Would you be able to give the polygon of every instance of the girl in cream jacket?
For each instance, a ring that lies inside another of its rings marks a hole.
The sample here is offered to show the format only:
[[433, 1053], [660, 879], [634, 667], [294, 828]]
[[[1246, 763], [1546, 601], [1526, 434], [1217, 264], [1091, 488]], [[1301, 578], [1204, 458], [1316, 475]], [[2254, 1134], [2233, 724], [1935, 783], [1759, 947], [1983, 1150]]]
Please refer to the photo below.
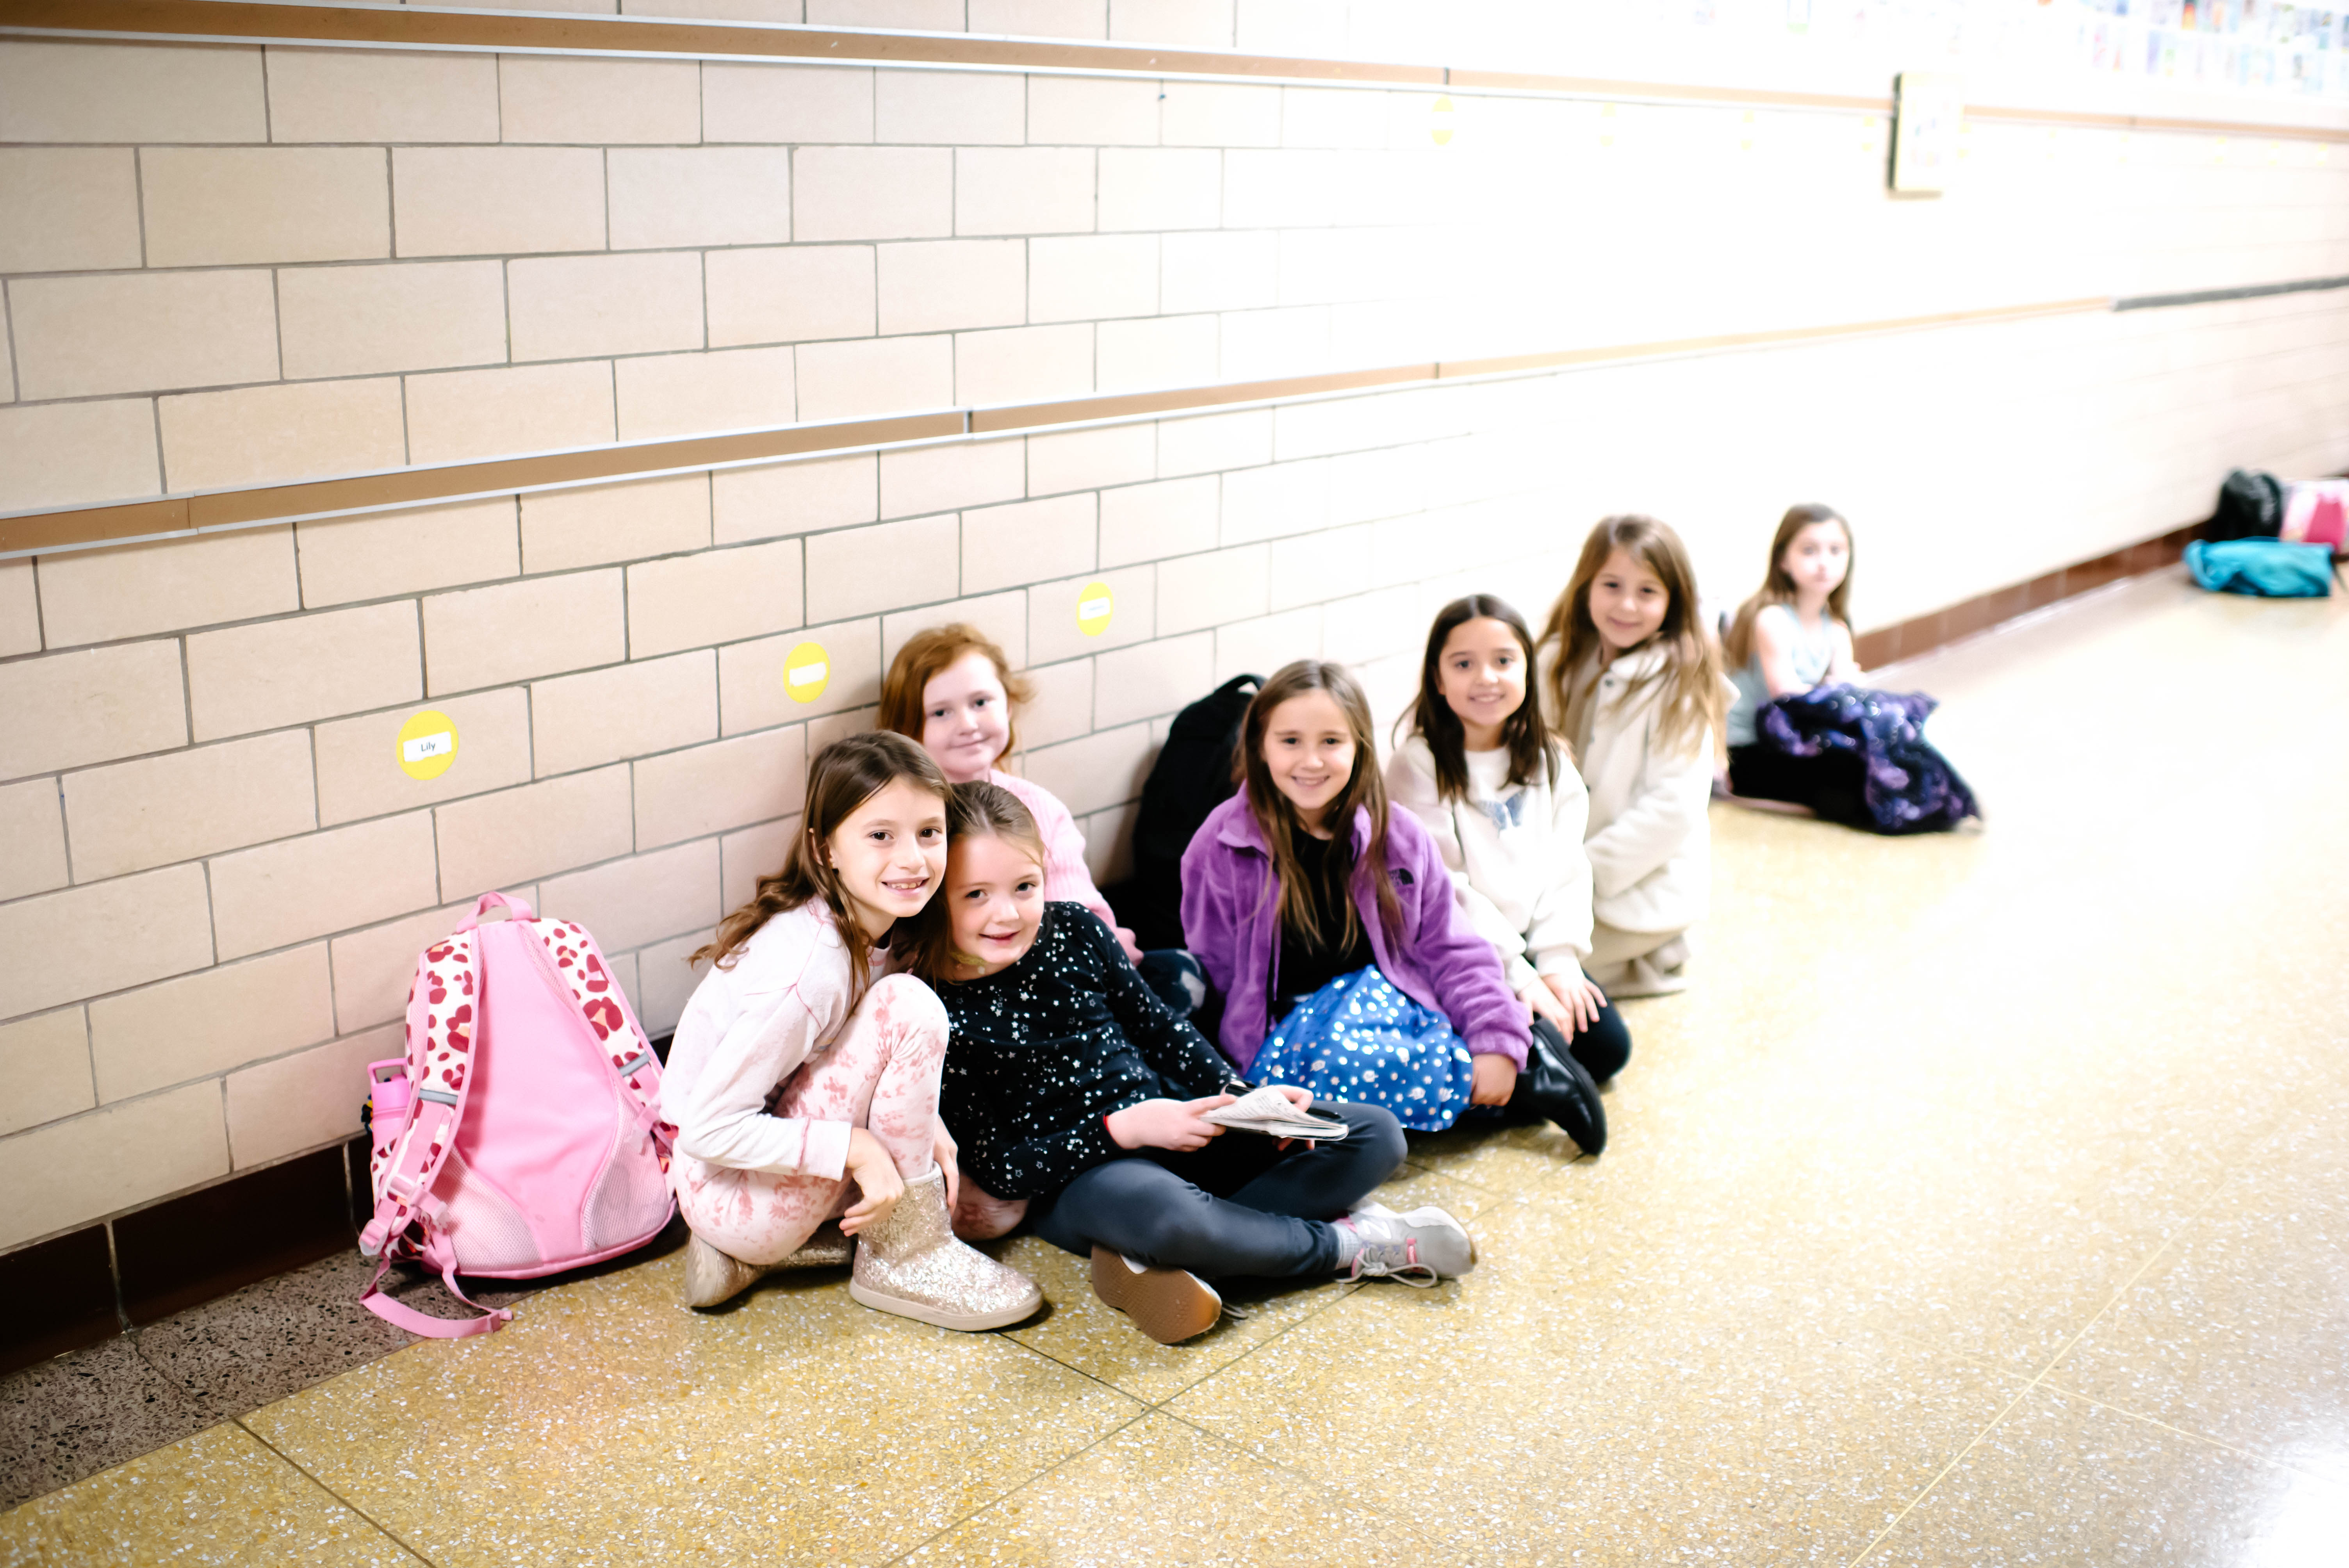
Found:
[[1649, 517], [1619, 516], [1602, 520], [1588, 541], [1572, 581], [1552, 611], [1544, 636], [1546, 708], [1571, 745], [1590, 799], [1585, 850], [1594, 877], [1594, 928], [1587, 974], [1612, 996], [1660, 994], [1685, 987], [1686, 932], [1708, 913], [1710, 872], [1708, 804], [1723, 714], [1732, 689], [1722, 671], [1718, 648], [1700, 625], [1695, 584], [1684, 548], [1671, 528]]

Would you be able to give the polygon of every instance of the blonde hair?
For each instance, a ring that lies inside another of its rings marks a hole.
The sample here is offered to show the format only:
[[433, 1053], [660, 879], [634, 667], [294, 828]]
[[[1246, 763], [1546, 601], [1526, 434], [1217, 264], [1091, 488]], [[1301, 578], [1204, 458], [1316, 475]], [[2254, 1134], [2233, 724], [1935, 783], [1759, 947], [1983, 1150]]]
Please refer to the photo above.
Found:
[[1350, 946], [1360, 927], [1354, 899], [1343, 900], [1343, 928], [1338, 933], [1321, 932], [1295, 847], [1297, 835], [1308, 831], [1291, 803], [1274, 782], [1263, 756], [1266, 731], [1272, 713], [1289, 699], [1317, 689], [1330, 696], [1343, 714], [1356, 751], [1348, 784], [1324, 810], [1323, 821], [1350, 851], [1355, 810], [1368, 810], [1371, 837], [1350, 878], [1370, 877], [1382, 925], [1392, 938], [1402, 930], [1402, 911], [1388, 872], [1388, 806], [1368, 702], [1359, 684], [1340, 665], [1316, 660], [1299, 660], [1282, 667], [1260, 687], [1247, 708], [1235, 760], [1235, 781], [1245, 785], [1251, 812], [1270, 851], [1278, 888], [1280, 920], [1315, 945], [1335, 952]]
[[984, 654], [993, 664], [1008, 701], [1005, 755], [1018, 748], [1018, 738], [1012, 720], [1018, 707], [1032, 699], [1032, 685], [1012, 669], [1001, 647], [968, 624], [958, 622], [917, 633], [899, 649], [883, 682], [875, 727], [921, 741], [925, 726], [924, 693], [928, 683], [970, 652]]
[[1720, 648], [1701, 624], [1693, 572], [1681, 539], [1661, 521], [1634, 513], [1605, 517], [1590, 532], [1568, 585], [1550, 611], [1542, 638], [1558, 650], [1546, 676], [1561, 730], [1570, 738], [1578, 729], [1574, 717], [1593, 694], [1599, 669], [1578, 689], [1578, 672], [1605, 645], [1588, 608], [1591, 586], [1609, 559], [1619, 550], [1644, 565], [1662, 582], [1669, 598], [1663, 623], [1647, 642], [1665, 653], [1662, 667], [1625, 689], [1617, 701], [1627, 704], [1655, 682], [1663, 687], [1658, 743], [1670, 749], [1695, 749], [1708, 727], [1716, 738], [1722, 734], [1726, 704]]
[[[1010, 790], [983, 780], [953, 784], [947, 800], [949, 851], [972, 837], [995, 837], [1030, 855], [1037, 865], [1040, 888], [1046, 851], [1040, 831], [1027, 807]], [[952, 917], [943, 891], [905, 923], [907, 928], [893, 944], [893, 967], [910, 974], [934, 986], [957, 980]]]
[[951, 804], [951, 788], [929, 754], [902, 735], [885, 731], [846, 737], [825, 746], [810, 764], [802, 823], [780, 871], [757, 881], [753, 898], [723, 918], [711, 942], [690, 954], [689, 965], [713, 959], [717, 968], [730, 968], [742, 947], [771, 917], [819, 900], [829, 909], [850, 957], [852, 1011], [863, 995], [869, 974], [872, 939], [849, 912], [837, 870], [822, 849], [843, 820], [867, 799], [899, 779], [908, 779]]
[[1847, 603], [1854, 543], [1848, 521], [1832, 509], [1818, 503], [1803, 503], [1790, 508], [1784, 515], [1772, 542], [1764, 583], [1737, 611], [1724, 642], [1724, 655], [1730, 668], [1743, 668], [1754, 655], [1754, 626], [1761, 610], [1774, 604], [1793, 605], [1799, 596], [1784, 565], [1785, 555], [1803, 529], [1832, 521], [1842, 528], [1847, 547], [1846, 574], [1827, 596], [1827, 612], [1832, 620], [1848, 628]]

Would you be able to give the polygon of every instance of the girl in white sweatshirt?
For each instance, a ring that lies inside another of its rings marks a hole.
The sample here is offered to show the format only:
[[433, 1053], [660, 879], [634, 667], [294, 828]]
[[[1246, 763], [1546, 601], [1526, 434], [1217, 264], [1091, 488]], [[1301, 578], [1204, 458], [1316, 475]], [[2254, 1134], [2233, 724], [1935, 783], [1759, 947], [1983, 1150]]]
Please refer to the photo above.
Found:
[[853, 1264], [850, 1294], [863, 1305], [953, 1329], [1000, 1328], [1031, 1315], [1042, 1303], [1031, 1281], [955, 1240], [947, 1228], [957, 1180], [955, 1146], [937, 1114], [948, 1025], [937, 996], [911, 975], [874, 976], [895, 928], [930, 903], [946, 873], [947, 784], [927, 755], [904, 737], [884, 733], [849, 737], [825, 747], [811, 763], [802, 830], [780, 872], [759, 880], [753, 900], [728, 916], [693, 961], [713, 961], [680, 1017], [663, 1079], [662, 1117], [677, 1128], [670, 1181], [691, 1233], [684, 1263], [688, 1305], [713, 1307], [778, 1266]]
[[1696, 587], [1685, 548], [1671, 528], [1651, 517], [1619, 515], [1601, 520], [1587, 541], [1572, 579], [1549, 614], [1541, 643], [1544, 714], [1569, 744], [1590, 797], [1585, 851], [1593, 872], [1595, 920], [1586, 973], [1612, 996], [1654, 995], [1685, 988], [1686, 932], [1708, 911], [1710, 873], [1709, 800], [1723, 715], [1732, 693], [1716, 644], [1701, 624]]
[[1412, 728], [1387, 769], [1391, 798], [1418, 816], [1433, 836], [1471, 924], [1497, 950], [1511, 988], [1526, 1005], [1537, 1028], [1601, 1083], [1621, 1069], [1631, 1049], [1628, 1030], [1605, 994], [1584, 972], [1592, 940], [1592, 873], [1583, 849], [1588, 798], [1563, 743], [1549, 733], [1534, 690], [1534, 639], [1518, 612], [1498, 598], [1476, 593], [1454, 601], [1439, 613], [1428, 635]]

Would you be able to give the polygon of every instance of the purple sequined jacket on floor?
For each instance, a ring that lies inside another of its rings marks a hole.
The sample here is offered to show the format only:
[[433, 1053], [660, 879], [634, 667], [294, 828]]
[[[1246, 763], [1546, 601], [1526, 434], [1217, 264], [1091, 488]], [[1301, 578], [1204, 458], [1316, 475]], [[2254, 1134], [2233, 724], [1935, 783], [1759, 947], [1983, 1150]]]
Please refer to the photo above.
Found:
[[[1498, 957], [1458, 907], [1451, 879], [1433, 839], [1411, 812], [1390, 807], [1387, 853], [1402, 918], [1400, 943], [1391, 941], [1379, 917], [1374, 893], [1361, 877], [1355, 878], [1354, 893], [1380, 970], [1393, 985], [1423, 1006], [1443, 1013], [1473, 1054], [1498, 1054], [1523, 1068], [1530, 1040], [1525, 1006], [1509, 991]], [[1207, 816], [1182, 859], [1182, 919], [1185, 940], [1225, 1003], [1216, 1044], [1245, 1073], [1271, 1029], [1279, 916], [1271, 857], [1243, 789]], [[1357, 809], [1352, 838], [1358, 861], [1369, 843], [1368, 810]]]

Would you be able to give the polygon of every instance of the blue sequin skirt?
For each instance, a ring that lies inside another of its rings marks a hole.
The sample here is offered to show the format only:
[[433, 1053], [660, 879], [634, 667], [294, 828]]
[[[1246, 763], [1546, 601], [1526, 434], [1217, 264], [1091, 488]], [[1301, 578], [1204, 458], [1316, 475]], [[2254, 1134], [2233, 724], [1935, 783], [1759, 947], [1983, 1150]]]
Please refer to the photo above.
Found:
[[1255, 1082], [1305, 1086], [1321, 1101], [1369, 1103], [1388, 1109], [1406, 1129], [1426, 1132], [1449, 1129], [1469, 1106], [1474, 1070], [1472, 1057], [1442, 1013], [1422, 1006], [1393, 985], [1374, 965], [1339, 977], [1297, 1003], [1269, 1035], [1247, 1071]]

